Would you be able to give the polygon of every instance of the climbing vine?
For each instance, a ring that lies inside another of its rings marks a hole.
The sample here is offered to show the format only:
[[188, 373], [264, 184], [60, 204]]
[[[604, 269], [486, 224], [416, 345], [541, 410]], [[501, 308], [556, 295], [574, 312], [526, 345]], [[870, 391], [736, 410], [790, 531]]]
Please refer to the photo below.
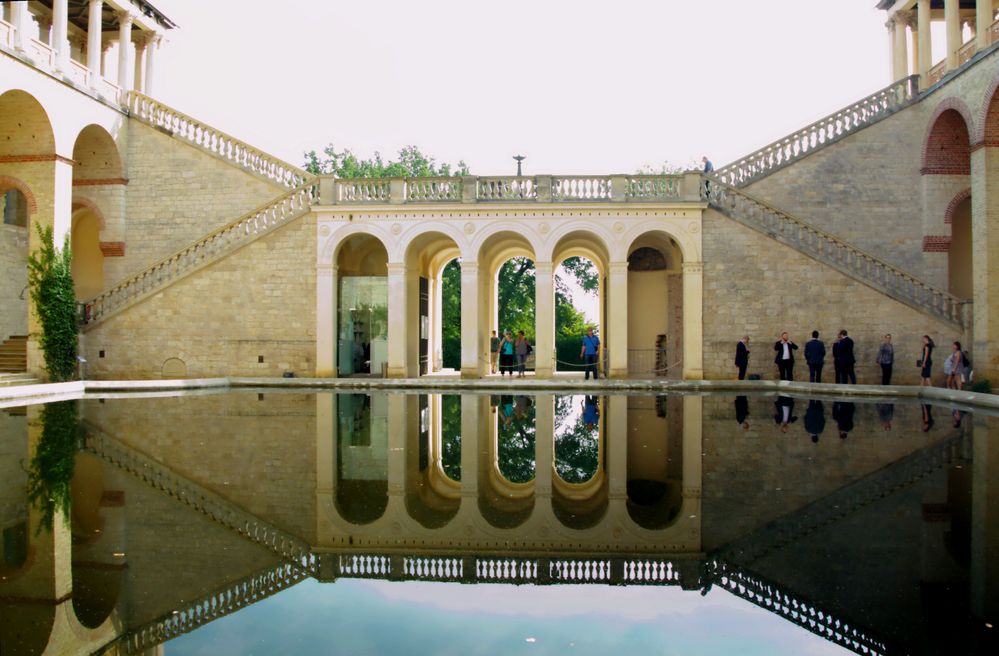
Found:
[[78, 329], [75, 294], [71, 270], [72, 255], [68, 235], [60, 252], [55, 249], [53, 227], [36, 224], [41, 246], [29, 255], [28, 266], [30, 295], [42, 328], [39, 340], [45, 362], [45, 368], [53, 382], [70, 381], [75, 375], [77, 361], [77, 341]]

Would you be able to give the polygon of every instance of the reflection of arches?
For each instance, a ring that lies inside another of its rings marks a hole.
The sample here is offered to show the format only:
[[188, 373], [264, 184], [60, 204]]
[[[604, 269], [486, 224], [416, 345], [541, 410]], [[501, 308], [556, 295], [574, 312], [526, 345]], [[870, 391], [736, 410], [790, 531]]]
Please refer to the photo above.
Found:
[[607, 408], [606, 400], [594, 396], [574, 395], [560, 395], [555, 397], [555, 418], [552, 468], [553, 484], [552, 509], [554, 514], [565, 527], [579, 530], [595, 526], [603, 517], [608, 506], [604, 420], [604, 415]]
[[670, 405], [668, 397], [627, 397], [627, 478], [628, 512], [633, 521], [641, 527], [652, 530], [665, 528], [676, 520], [682, 504], [682, 412], [676, 412], [681, 408]]
[[75, 207], [72, 217], [71, 246], [73, 256], [71, 266], [76, 296], [77, 300], [89, 299], [99, 294], [104, 289], [103, 256], [100, 246], [100, 230], [102, 222], [100, 216], [87, 206]]
[[[409, 438], [406, 449], [407, 458], [406, 503], [408, 515], [426, 528], [439, 528], [445, 526], [457, 514], [461, 501], [461, 483], [446, 474], [443, 462], [444, 432], [448, 433], [448, 443], [451, 444], [456, 424], [460, 432], [460, 399], [454, 395], [448, 395], [459, 401], [458, 413], [454, 413], [454, 403], [448, 403], [448, 427], [444, 426], [443, 397], [439, 395], [409, 396], [406, 401], [410, 404], [418, 404], [418, 408], [410, 407], [411, 412], [407, 413]], [[460, 467], [460, 435], [458, 435], [458, 461]]]
[[951, 175], [966, 175], [970, 173], [970, 143], [968, 126], [963, 115], [956, 109], [951, 108], [942, 110], [932, 123], [926, 137], [923, 149], [922, 174]]
[[164, 363], [161, 370], [161, 376], [166, 379], [187, 377], [187, 366], [185, 362], [178, 358], [168, 358]]
[[388, 505], [388, 464], [387, 399], [383, 396], [374, 397], [364, 394], [338, 394], [336, 402], [337, 413], [336, 443], [338, 451], [334, 503], [341, 517], [352, 523], [361, 525], [372, 523], [383, 515]]
[[949, 292], [961, 298], [973, 298], [972, 259], [972, 214], [970, 190], [966, 190], [957, 196], [948, 207], [945, 222], [951, 224], [951, 237], [948, 252], [948, 270]]
[[683, 350], [683, 288], [682, 255], [676, 241], [665, 232], [653, 231], [636, 236], [628, 248], [628, 341], [629, 349], [628, 370], [632, 373], [661, 376], [679, 377]]
[[482, 516], [492, 525], [499, 528], [514, 528], [526, 522], [534, 507], [536, 439], [534, 403], [519, 410], [517, 404], [525, 402], [526, 397], [498, 396], [498, 406], [493, 408], [495, 414], [489, 422], [489, 435], [480, 474], [479, 507]]
[[0, 601], [0, 645], [14, 645], [17, 651], [11, 650], [11, 654], [45, 654], [54, 625], [57, 606], [52, 604], [33, 603], [29, 601], [17, 602], [18, 601]]

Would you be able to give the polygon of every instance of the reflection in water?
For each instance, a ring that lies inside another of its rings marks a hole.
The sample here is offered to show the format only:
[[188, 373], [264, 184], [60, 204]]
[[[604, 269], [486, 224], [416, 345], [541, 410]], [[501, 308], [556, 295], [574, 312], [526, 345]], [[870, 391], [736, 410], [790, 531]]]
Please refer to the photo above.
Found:
[[[183, 632], [195, 650], [213, 620], [312, 578], [322, 590], [293, 603], [323, 605], [321, 594], [343, 597], [345, 579], [439, 581], [427, 598], [452, 599], [455, 584], [529, 583], [554, 592], [553, 583], [597, 583], [601, 586], [564, 588], [571, 596], [604, 599], [613, 583], [622, 625], [587, 614], [585, 622], [625, 636], [640, 633], [638, 585], [676, 586], [728, 604], [753, 604], [768, 611], [729, 653], [758, 646], [759, 635], [787, 622], [801, 627], [801, 641], [779, 652], [806, 653], [806, 630], [845, 649], [875, 654], [909, 653], [952, 654], [996, 653], [992, 628], [999, 611], [999, 419], [954, 408], [745, 396], [594, 397], [553, 395], [496, 397], [384, 394], [281, 395], [268, 393], [128, 401], [82, 402], [85, 451], [74, 436], [76, 412], [54, 404], [17, 418], [0, 412], [0, 519], [4, 537], [0, 565], [0, 653], [36, 654], [57, 643], [61, 651], [92, 653], [113, 642], [119, 653], [139, 653]], [[411, 602], [388, 619], [368, 619], [378, 631], [397, 636], [401, 645], [418, 644], [423, 605]], [[275, 621], [272, 604], [222, 625], [250, 627], [296, 640], [294, 625]], [[52, 531], [35, 531], [47, 510], [27, 507], [29, 469], [31, 490], [71, 490], [72, 506], [52, 495]], [[470, 626], [491, 626], [478, 609], [434, 614]], [[824, 439], [826, 403], [848, 440]], [[811, 439], [787, 439], [780, 429], [793, 425], [797, 410]], [[517, 607], [526, 588], [489, 589]], [[348, 603], [340, 611], [347, 632], [363, 623]], [[521, 613], [519, 631], [555, 620]], [[572, 600], [552, 595], [550, 602], [572, 617]], [[712, 628], [721, 620], [716, 614], [697, 625]], [[492, 652], [505, 650], [478, 634]], [[71, 532], [55, 515], [71, 516]], [[748, 420], [775, 414], [775, 423]]]
[[59, 513], [68, 523], [70, 515], [71, 485], [73, 477], [76, 454], [79, 447], [79, 431], [76, 400], [49, 403], [41, 408], [40, 419], [42, 426], [41, 436], [35, 447], [28, 470], [28, 501], [40, 511], [38, 530], [52, 530], [55, 516]]

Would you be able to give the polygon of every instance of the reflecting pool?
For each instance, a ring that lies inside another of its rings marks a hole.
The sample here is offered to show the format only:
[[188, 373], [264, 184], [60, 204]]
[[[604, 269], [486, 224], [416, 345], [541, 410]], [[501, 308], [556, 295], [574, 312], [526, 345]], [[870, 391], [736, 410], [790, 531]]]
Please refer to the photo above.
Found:
[[994, 624], [999, 606], [999, 418], [957, 407], [792, 396], [346, 393], [253, 391], [170, 396], [95, 398], [0, 410], [0, 654], [89, 653], [242, 654], [246, 653], [603, 654], [625, 650], [657, 654], [997, 654]]

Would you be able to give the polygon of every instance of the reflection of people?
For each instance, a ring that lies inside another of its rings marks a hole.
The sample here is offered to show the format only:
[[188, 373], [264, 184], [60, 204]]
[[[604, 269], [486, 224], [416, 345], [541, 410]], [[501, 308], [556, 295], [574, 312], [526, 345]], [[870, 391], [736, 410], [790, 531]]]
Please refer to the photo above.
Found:
[[593, 327], [588, 327], [585, 335], [583, 338], [580, 356], [584, 359], [585, 369], [585, 379], [589, 379], [591, 371], [595, 381], [598, 377], [597, 362], [598, 361], [600, 346], [600, 338], [594, 335]]
[[928, 432], [932, 428], [935, 422], [934, 421], [932, 413], [932, 406], [925, 404], [921, 404], [922, 418], [922, 432]]
[[734, 363], [738, 370], [738, 380], [745, 380], [746, 371], [750, 352], [748, 348], [749, 340], [749, 335], [744, 335], [741, 340], [737, 342], [736, 353]]
[[965, 413], [957, 408], [952, 411], [952, 424], [954, 428], [959, 428], [962, 420]]
[[795, 422], [798, 418], [793, 415], [794, 401], [791, 397], [783, 396], [778, 396], [775, 402], [775, 416], [774, 414], [775, 423], [780, 426], [780, 431], [786, 433], [789, 429], [789, 424]]
[[737, 423], [741, 425], [744, 430], [748, 430], [750, 426], [747, 420], [749, 415], [748, 398], [745, 396], [737, 396], [735, 400], [735, 410]]
[[811, 437], [812, 443], [818, 443], [820, 434], [824, 431], [825, 423], [824, 406], [821, 400], [812, 399], [808, 401], [808, 405], [804, 419], [804, 427], [806, 431]]
[[582, 418], [587, 430], [591, 430], [599, 423], [599, 409], [597, 396], [587, 395], [582, 404]]
[[851, 402], [842, 402], [838, 401], [833, 403], [832, 414], [834, 420], [836, 421], [839, 432], [840, 439], [846, 439], [850, 431], [853, 430], [854, 422], [855, 404]]
[[806, 342], [804, 353], [805, 360], [809, 368], [810, 383], [821, 383], [821, 374], [824, 362], [826, 351], [824, 343], [819, 338], [819, 331], [813, 330], [811, 334], [812, 339]]
[[499, 364], [501, 376], [509, 373], [512, 378], [513, 374], [513, 369], [515, 344], [510, 330], [504, 332], [504, 336], [499, 345]]
[[517, 395], [515, 403], [515, 415], [518, 420], [522, 420], [526, 417], [527, 411], [531, 404], [531, 401], [529, 397], [525, 395]]
[[775, 358], [775, 362], [778, 367], [780, 380], [793, 380], [794, 357], [793, 352], [798, 349], [797, 345], [789, 340], [788, 332], [782, 332], [779, 340], [774, 344]]
[[500, 339], [497, 336], [497, 332], [493, 329], [490, 340], [490, 369], [491, 373], [496, 373], [498, 364]]
[[893, 419], [894, 407], [892, 403], [878, 403], [876, 407], [879, 419], [882, 422], [883, 430], [887, 432], [892, 428], [891, 423]]
[[505, 426], [510, 426], [512, 424], [514, 413], [514, 400], [512, 395], [503, 395], [500, 402], [501, 408], [501, 418]]

